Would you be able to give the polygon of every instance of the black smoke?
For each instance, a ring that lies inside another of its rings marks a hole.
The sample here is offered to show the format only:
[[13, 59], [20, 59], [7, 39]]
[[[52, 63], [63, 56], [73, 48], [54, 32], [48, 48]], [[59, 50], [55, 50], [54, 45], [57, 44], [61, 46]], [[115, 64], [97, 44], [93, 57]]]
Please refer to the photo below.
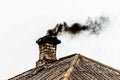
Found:
[[72, 35], [80, 34], [81, 32], [88, 31], [92, 34], [98, 34], [104, 29], [105, 25], [109, 20], [109, 18], [107, 17], [102, 16], [93, 20], [89, 18], [87, 20], [85, 24], [75, 23], [69, 26], [66, 22], [61, 23], [56, 25], [55, 28], [48, 30], [47, 33], [48, 36], [57, 36], [62, 33], [65, 32], [66, 32]]

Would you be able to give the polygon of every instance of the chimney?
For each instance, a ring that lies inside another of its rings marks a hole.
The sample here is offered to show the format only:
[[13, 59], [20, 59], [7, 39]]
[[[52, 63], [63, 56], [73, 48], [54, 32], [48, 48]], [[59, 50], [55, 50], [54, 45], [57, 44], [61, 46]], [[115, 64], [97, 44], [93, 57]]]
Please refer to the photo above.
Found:
[[57, 44], [60, 44], [62, 42], [56, 38], [58, 37], [46, 36], [45, 36], [41, 38], [36, 41], [36, 42], [39, 46], [39, 59], [36, 63], [36, 67], [41, 66], [45, 64], [50, 63], [57, 60], [56, 55], [56, 48]]

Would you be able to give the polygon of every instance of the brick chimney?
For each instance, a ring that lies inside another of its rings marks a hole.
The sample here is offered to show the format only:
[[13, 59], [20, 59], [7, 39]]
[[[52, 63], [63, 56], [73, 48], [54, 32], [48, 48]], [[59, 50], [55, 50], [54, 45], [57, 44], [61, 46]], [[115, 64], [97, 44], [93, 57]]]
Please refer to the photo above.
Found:
[[36, 63], [36, 67], [41, 66], [43, 65], [57, 60], [56, 55], [56, 48], [57, 44], [60, 44], [62, 42], [56, 38], [58, 37], [45, 36], [41, 38], [36, 41], [36, 42], [39, 46], [39, 59]]

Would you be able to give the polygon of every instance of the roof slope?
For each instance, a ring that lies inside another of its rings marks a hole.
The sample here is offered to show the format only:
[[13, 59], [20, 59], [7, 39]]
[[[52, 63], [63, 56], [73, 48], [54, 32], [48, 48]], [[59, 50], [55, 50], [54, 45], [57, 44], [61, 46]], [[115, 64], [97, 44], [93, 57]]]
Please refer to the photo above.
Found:
[[120, 71], [114, 69], [108, 66], [102, 64], [98, 62], [83, 56], [79, 54], [73, 54], [75, 55], [68, 56], [60, 59], [55, 62], [47, 64], [43, 66], [37, 67], [25, 72], [10, 79], [8, 80], [120, 80]]

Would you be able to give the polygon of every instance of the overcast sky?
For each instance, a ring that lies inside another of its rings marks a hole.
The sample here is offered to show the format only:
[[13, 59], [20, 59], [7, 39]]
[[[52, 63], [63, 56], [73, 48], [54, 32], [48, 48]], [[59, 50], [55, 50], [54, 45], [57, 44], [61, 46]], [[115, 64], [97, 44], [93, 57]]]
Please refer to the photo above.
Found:
[[45, 35], [47, 30], [54, 27], [57, 23], [61, 23], [65, 20], [69, 25], [75, 22], [77, 22], [84, 23], [87, 19], [88, 17], [93, 18], [95, 18], [104, 15], [104, 16], [108, 16], [110, 18], [110, 22], [101, 33], [100, 35], [91, 35], [83, 34], [77, 35], [73, 37], [67, 34], [58, 37], [62, 42], [59, 46], [58, 44], [57, 53], [57, 58], [58, 58], [76, 53], [79, 53], [85, 56], [93, 59], [110, 66], [112, 67], [120, 70], [120, 4], [119, 0], [0, 0], [0, 80], [5, 80], [19, 74], [32, 68], [35, 67], [35, 64], [38, 59], [39, 55], [38, 46], [35, 42], [37, 39]]

